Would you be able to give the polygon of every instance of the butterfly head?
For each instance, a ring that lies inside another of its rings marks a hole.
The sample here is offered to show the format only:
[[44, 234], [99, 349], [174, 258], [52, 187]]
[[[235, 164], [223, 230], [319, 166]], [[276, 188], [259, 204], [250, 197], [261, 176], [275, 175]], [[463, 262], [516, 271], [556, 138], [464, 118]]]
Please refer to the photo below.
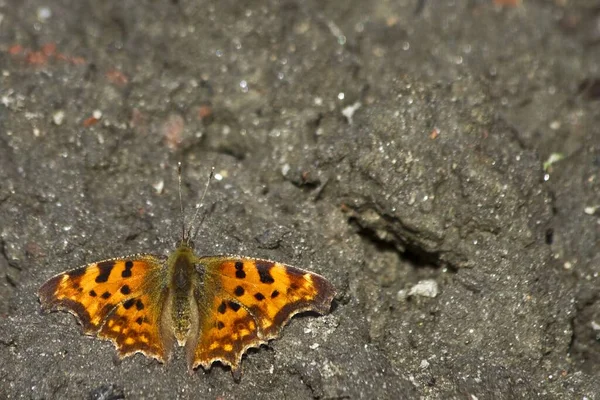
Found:
[[186, 248], [192, 249], [194, 248], [194, 244], [191, 240], [187, 239], [183, 239], [179, 241], [178, 240], [176, 247], [179, 248], [188, 249]]

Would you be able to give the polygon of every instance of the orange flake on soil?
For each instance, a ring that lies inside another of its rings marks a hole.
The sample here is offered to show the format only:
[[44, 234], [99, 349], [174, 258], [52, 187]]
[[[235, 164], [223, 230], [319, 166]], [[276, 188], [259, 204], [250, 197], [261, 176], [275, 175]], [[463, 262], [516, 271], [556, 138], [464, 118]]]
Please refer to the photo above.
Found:
[[95, 125], [100, 120], [92, 116], [88, 118], [83, 121], [83, 126], [85, 127], [89, 127]]
[[41, 50], [44, 55], [49, 56], [53, 56], [56, 54], [56, 50], [57, 48], [55, 43], [48, 43], [44, 45], [43, 45]]
[[107, 71], [105, 75], [108, 80], [112, 83], [119, 86], [123, 86], [127, 84], [129, 80], [127, 76], [117, 69], [112, 69], [108, 71]]
[[163, 124], [161, 130], [163, 135], [165, 139], [166, 145], [171, 149], [175, 149], [182, 143], [183, 139], [182, 134], [184, 129], [185, 123], [183, 117], [177, 114], [171, 114]]
[[211, 106], [209, 105], [203, 105], [199, 107], [198, 108], [198, 117], [202, 120], [203, 120], [211, 116], [213, 111]]
[[29, 52], [27, 55], [26, 59], [29, 64], [36, 65], [43, 65], [47, 64], [48, 58], [43, 52], [39, 51], [35, 51], [33, 52]]
[[8, 49], [8, 53], [11, 55], [18, 55], [23, 53], [24, 49], [21, 45], [17, 44], [15, 44]]

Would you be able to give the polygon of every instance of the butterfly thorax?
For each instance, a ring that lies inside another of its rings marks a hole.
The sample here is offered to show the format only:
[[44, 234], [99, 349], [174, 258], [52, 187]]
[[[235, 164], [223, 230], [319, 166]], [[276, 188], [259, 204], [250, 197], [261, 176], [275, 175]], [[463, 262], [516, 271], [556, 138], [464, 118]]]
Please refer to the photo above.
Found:
[[170, 257], [168, 261], [169, 277], [169, 286], [171, 297], [171, 317], [173, 329], [173, 333], [180, 345], [184, 345], [188, 336], [192, 324], [190, 299], [192, 298], [193, 282], [195, 271], [195, 256], [191, 247], [185, 243], [181, 243]]

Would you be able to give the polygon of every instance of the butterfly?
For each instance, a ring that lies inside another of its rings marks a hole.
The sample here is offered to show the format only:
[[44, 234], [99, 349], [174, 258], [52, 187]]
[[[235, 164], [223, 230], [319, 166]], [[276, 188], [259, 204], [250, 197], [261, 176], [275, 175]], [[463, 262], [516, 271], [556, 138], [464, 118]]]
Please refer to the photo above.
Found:
[[[314, 273], [270, 260], [231, 255], [199, 256], [194, 252], [190, 230], [186, 231], [180, 190], [179, 196], [182, 215], [182, 237], [175, 249], [169, 256], [138, 254], [95, 262], [54, 276], [40, 287], [38, 296], [44, 310], [65, 310], [75, 315], [82, 326], [85, 334], [112, 341], [121, 359], [138, 352], [164, 363], [170, 359], [175, 344], [185, 347], [188, 369], [190, 373], [199, 366], [209, 370], [214, 361], [230, 366], [235, 380], [240, 380], [242, 355], [251, 347], [258, 347], [279, 336], [281, 329], [297, 313], [312, 311], [322, 314], [328, 313], [335, 293], [333, 285], [323, 277]], [[181, 167], [179, 167], [179, 181], [181, 189]]]

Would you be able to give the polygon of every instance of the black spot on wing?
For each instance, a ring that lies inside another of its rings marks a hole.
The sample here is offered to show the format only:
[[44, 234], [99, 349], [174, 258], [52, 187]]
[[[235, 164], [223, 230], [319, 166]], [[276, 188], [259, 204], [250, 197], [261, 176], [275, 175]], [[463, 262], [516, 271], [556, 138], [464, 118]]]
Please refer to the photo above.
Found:
[[123, 307], [127, 310], [131, 308], [135, 303], [135, 299], [128, 299], [123, 303]]
[[271, 268], [273, 268], [274, 264], [273, 262], [263, 261], [256, 261], [256, 267], [259, 274], [260, 281], [263, 283], [269, 284], [274, 283], [274, 280], [270, 273]]
[[121, 287], [120, 291], [123, 295], [127, 295], [130, 294], [131, 291], [129, 286], [127, 285], [125, 285]]
[[229, 307], [235, 312], [236, 312], [242, 307], [239, 304], [231, 301], [229, 302], [228, 303]]
[[84, 268], [80, 268], [70, 271], [68, 271], [67, 274], [70, 278], [76, 278], [81, 276], [84, 275], [87, 269], [87, 267], [82, 267]]
[[261, 301], [265, 299], [265, 296], [261, 293], [257, 293], [253, 296], [259, 301]]
[[271, 294], [271, 298], [273, 299], [277, 297], [280, 294], [278, 290], [274, 290]]
[[99, 273], [95, 280], [96, 283], [102, 283], [107, 282], [111, 272], [116, 262], [112, 261], [105, 261], [97, 264], [99, 271]]
[[92, 297], [96, 297], [97, 295], [97, 294], [94, 290], [90, 290], [89, 295]]
[[236, 273], [235, 274], [238, 279], [244, 279], [246, 276], [246, 274], [244, 270], [244, 266], [243, 262], [239, 261], [238, 260], [235, 264]]
[[127, 260], [125, 263], [125, 268], [122, 272], [121, 276], [124, 278], [127, 278], [132, 276], [132, 269], [134, 264], [133, 263], [131, 260]]
[[243, 287], [239, 286], [237, 286], [234, 291], [234, 294], [239, 297], [244, 295], [245, 292]]
[[111, 295], [108, 291], [106, 291], [100, 296], [104, 299], [108, 299]]
[[218, 312], [222, 314], [224, 314], [226, 312], [226, 308], [227, 306], [225, 302], [224, 301], [219, 305], [218, 310]]
[[142, 311], [140, 310], [144, 309], [144, 304], [138, 299], [136, 302], [136, 306], [137, 310]]

